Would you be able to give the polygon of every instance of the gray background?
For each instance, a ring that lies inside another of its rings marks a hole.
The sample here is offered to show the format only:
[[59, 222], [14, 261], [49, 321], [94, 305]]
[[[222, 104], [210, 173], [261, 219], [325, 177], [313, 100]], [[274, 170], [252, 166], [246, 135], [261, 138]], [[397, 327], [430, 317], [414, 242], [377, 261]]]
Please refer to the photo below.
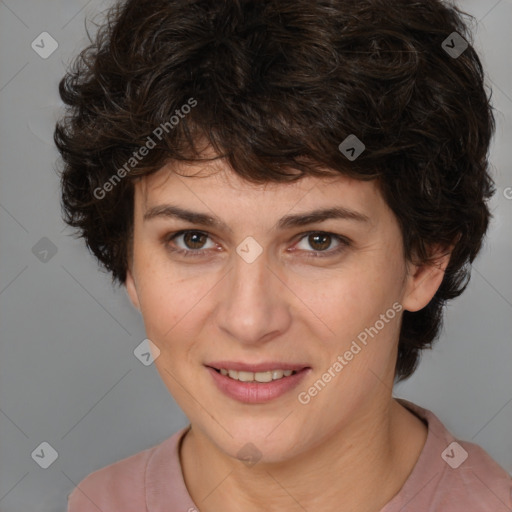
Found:
[[[164, 386], [153, 365], [145, 367], [132, 353], [145, 337], [142, 320], [122, 289], [112, 288], [109, 277], [100, 271], [81, 240], [74, 239], [60, 218], [58, 178], [56, 172], [57, 152], [52, 143], [53, 126], [61, 104], [56, 87], [66, 64], [86, 43], [84, 21], [110, 5], [98, 0], [0, 0], [0, 163], [1, 177], [0, 198], [1, 269], [0, 280], [1, 341], [0, 350], [0, 512], [66, 511], [68, 493], [90, 472], [161, 442], [188, 422]], [[491, 155], [497, 192], [491, 204], [495, 217], [482, 253], [474, 264], [471, 283], [463, 295], [447, 307], [444, 331], [434, 350], [424, 354], [420, 368], [411, 379], [395, 387], [395, 393], [434, 411], [457, 437], [477, 443], [512, 473], [512, 343], [512, 273], [510, 267], [512, 254], [512, 176], [512, 95], [511, 36], [512, 1], [460, 0], [457, 5], [476, 17], [475, 40], [487, 73], [497, 114], [497, 131]], [[59, 43], [52, 56], [42, 59], [30, 45], [45, 30]], [[59, 453], [56, 461], [45, 470], [30, 456], [42, 442], [47, 442]], [[53, 245], [57, 252], [42, 253]]]

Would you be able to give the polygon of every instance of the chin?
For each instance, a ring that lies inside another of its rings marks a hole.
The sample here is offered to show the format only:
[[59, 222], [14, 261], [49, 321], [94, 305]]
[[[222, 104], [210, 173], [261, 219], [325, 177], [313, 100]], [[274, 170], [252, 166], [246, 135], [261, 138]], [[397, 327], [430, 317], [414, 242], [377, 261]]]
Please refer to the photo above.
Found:
[[271, 421], [254, 424], [254, 419], [247, 420], [252, 422], [252, 426], [247, 427], [241, 424], [238, 428], [230, 428], [229, 431], [233, 438], [224, 433], [218, 443], [216, 443], [219, 449], [232, 458], [244, 461], [249, 466], [258, 463], [277, 463], [289, 459], [294, 451], [298, 449], [298, 440], [284, 428], [279, 433], [279, 427], [275, 429], [279, 422]]

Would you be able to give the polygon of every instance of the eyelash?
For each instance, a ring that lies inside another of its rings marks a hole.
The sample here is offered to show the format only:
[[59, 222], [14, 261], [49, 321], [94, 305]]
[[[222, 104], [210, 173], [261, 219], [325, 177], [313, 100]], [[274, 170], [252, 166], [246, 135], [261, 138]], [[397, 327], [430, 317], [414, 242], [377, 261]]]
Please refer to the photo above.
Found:
[[[343, 236], [328, 232], [318, 231], [310, 231], [305, 233], [301, 233], [298, 243], [310, 235], [315, 234], [328, 235], [341, 243], [341, 245], [336, 249], [328, 251], [304, 251], [308, 254], [307, 258], [314, 258], [318, 257], [322, 258], [335, 256], [347, 249], [351, 244], [350, 240]], [[172, 248], [169, 244], [171, 241], [180, 236], [187, 233], [196, 233], [210, 237], [208, 233], [196, 230], [181, 230], [181, 231], [170, 233], [164, 236], [163, 242], [166, 249], [172, 253], [175, 254], [186, 257], [196, 257], [203, 256], [206, 251], [202, 249], [192, 250], [178, 249]]]

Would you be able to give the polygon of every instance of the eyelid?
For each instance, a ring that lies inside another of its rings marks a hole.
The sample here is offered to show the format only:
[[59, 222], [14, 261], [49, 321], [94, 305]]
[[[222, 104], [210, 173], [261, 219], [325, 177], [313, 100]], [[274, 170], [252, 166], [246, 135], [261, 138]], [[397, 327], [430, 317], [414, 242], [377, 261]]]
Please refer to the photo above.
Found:
[[321, 258], [325, 258], [337, 256], [344, 252], [347, 248], [352, 246], [352, 241], [347, 237], [343, 235], [336, 233], [328, 231], [323, 231], [318, 229], [316, 230], [310, 230], [306, 232], [303, 232], [297, 235], [298, 240], [297, 243], [299, 243], [304, 239], [313, 234], [317, 234], [328, 235], [340, 243], [340, 245], [336, 248], [323, 251], [304, 251], [298, 248], [298, 251], [301, 251], [308, 255], [307, 258], [313, 258], [317, 257]]

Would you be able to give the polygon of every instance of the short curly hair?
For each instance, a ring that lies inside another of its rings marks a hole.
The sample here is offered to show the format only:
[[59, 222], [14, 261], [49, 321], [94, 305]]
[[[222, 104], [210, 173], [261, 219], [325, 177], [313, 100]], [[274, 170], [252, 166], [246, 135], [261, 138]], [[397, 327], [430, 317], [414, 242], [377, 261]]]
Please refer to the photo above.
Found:
[[[442, 283], [429, 304], [417, 312], [403, 311], [394, 381], [407, 379], [418, 366], [421, 349], [430, 348], [441, 330], [445, 302], [460, 295], [469, 283], [471, 264], [478, 253], [492, 215], [485, 202], [496, 192], [488, 170], [488, 150], [495, 127], [493, 108], [486, 93], [482, 66], [463, 16], [474, 17], [440, 0], [266, 0], [128, 0], [111, 6], [88, 47], [75, 58], [59, 85], [60, 95], [67, 107], [55, 130], [54, 139], [63, 161], [61, 181], [64, 222], [75, 228], [115, 283], [123, 284], [132, 258], [134, 182], [172, 161], [200, 161], [199, 139], [206, 140], [237, 174], [252, 183], [289, 182], [305, 176], [345, 175], [360, 180], [376, 180], [385, 200], [398, 220], [403, 238], [404, 258], [430, 263], [433, 245], [454, 246]], [[338, 147], [351, 134], [366, 145], [360, 157], [349, 160]]]

